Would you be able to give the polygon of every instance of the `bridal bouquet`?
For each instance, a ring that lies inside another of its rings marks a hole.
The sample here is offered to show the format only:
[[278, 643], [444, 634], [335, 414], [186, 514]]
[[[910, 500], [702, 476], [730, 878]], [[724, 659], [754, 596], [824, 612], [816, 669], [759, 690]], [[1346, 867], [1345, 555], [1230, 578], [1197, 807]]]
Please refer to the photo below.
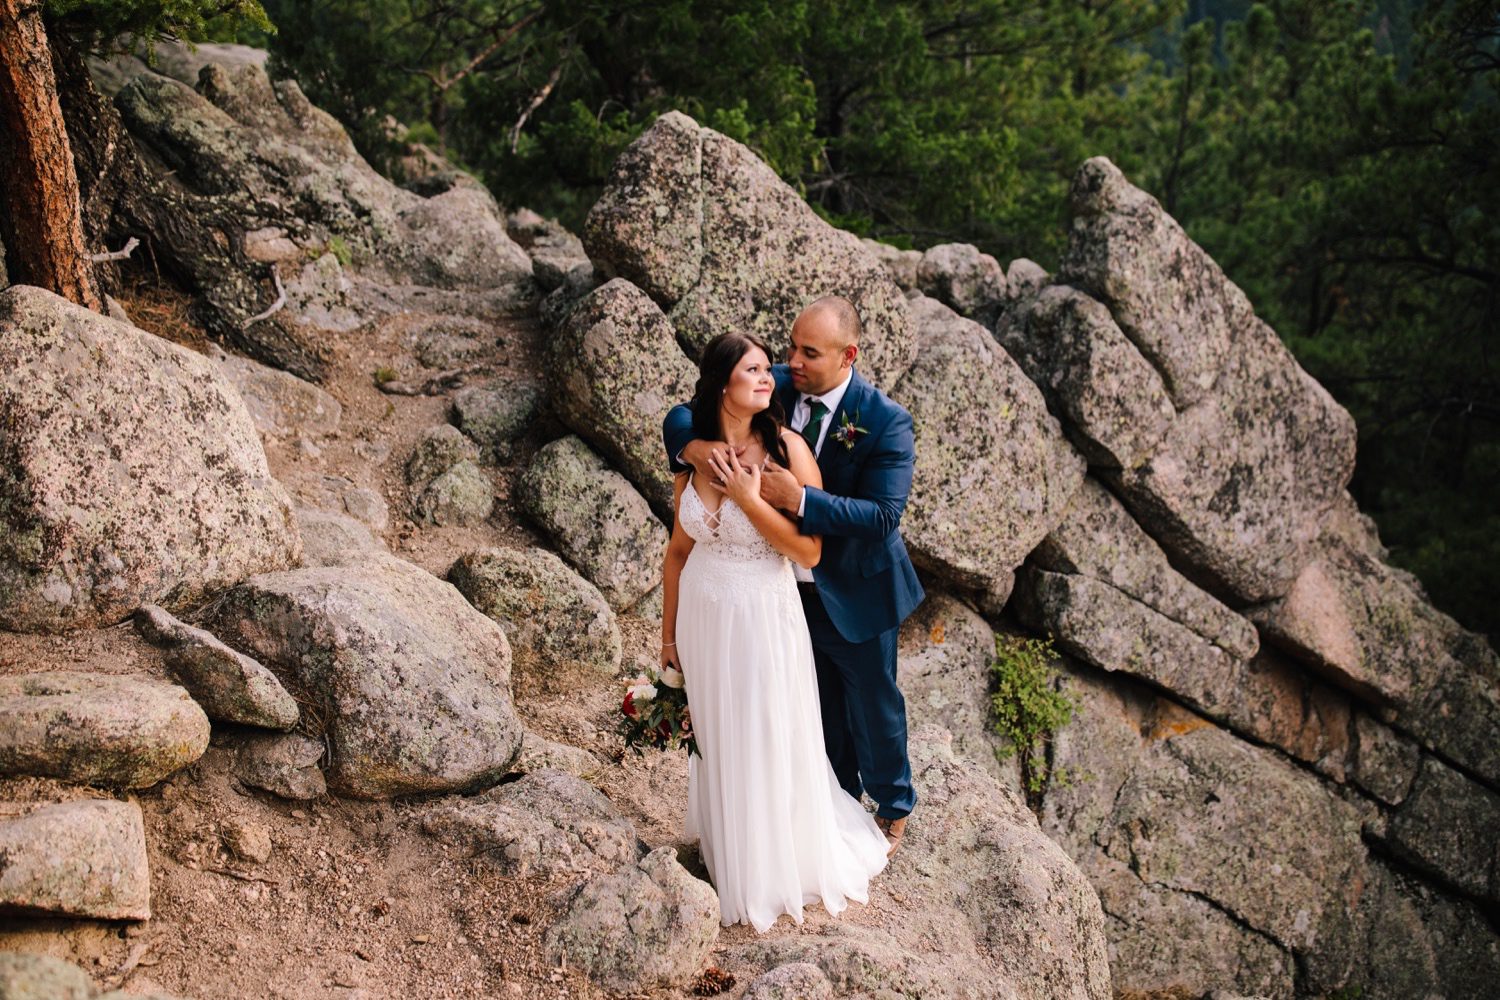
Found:
[[644, 673], [626, 683], [626, 692], [621, 706], [622, 716], [618, 727], [627, 747], [642, 755], [644, 748], [671, 750], [685, 746], [690, 754], [699, 754], [691, 726], [691, 719], [681, 672], [670, 666], [660, 670], [647, 668]]

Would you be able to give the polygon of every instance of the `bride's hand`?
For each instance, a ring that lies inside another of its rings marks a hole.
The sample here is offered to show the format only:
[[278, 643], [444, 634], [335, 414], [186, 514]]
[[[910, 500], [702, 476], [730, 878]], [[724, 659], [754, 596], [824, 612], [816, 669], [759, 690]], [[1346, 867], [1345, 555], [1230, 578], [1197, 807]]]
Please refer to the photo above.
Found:
[[670, 667], [681, 673], [681, 665], [674, 642], [671, 646], [665, 645], [662, 646], [659, 665], [663, 671]]
[[754, 464], [742, 464], [737, 455], [731, 451], [726, 455], [716, 455], [710, 460], [713, 468], [720, 481], [718, 488], [743, 509], [754, 500], [759, 498], [761, 487], [761, 468]]

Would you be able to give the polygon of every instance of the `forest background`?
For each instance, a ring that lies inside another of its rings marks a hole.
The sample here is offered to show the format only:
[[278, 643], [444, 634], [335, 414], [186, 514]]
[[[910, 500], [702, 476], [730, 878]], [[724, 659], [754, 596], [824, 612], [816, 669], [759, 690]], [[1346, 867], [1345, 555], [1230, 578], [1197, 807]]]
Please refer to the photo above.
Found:
[[752, 147], [833, 224], [906, 248], [969, 241], [1003, 262], [1025, 256], [1054, 271], [1067, 241], [1067, 184], [1084, 158], [1105, 154], [1165, 206], [1243, 289], [1302, 364], [1357, 419], [1360, 441], [1351, 492], [1376, 520], [1393, 562], [1417, 573], [1438, 606], [1500, 643], [1500, 384], [1494, 359], [1500, 306], [1500, 0], [992, 0], [909, 2], [882, 0], [261, 0], [115, 0], [102, 4], [47, 0], [49, 19], [128, 46], [131, 25], [186, 27], [192, 35], [268, 47], [274, 73], [292, 73], [315, 103], [339, 116], [373, 164], [392, 173], [411, 141], [423, 142], [479, 176], [505, 205], [532, 207], [578, 232], [615, 156], [660, 114], [676, 108]]

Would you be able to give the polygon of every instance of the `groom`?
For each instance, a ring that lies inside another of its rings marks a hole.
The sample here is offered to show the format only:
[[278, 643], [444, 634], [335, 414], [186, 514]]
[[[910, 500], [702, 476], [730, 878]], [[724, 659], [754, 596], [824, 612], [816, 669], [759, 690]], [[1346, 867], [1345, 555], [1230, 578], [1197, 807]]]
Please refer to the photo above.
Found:
[[[864, 791], [878, 804], [877, 819], [895, 852], [916, 799], [908, 760], [905, 702], [896, 682], [898, 626], [925, 597], [898, 531], [912, 481], [914, 465], [913, 426], [909, 413], [863, 379], [854, 369], [862, 327], [857, 311], [847, 299], [829, 295], [806, 307], [793, 324], [787, 364], [774, 366], [778, 394], [790, 424], [814, 449], [823, 478], [823, 489], [803, 488], [789, 471], [770, 462], [762, 476], [762, 494], [768, 502], [798, 519], [802, 533], [824, 537], [822, 559], [812, 572], [796, 567], [799, 590], [812, 638], [826, 750], [841, 786], [857, 800]], [[707, 471], [712, 453], [728, 451], [724, 443], [695, 440], [689, 407], [679, 404], [665, 417], [663, 434], [674, 473], [691, 466]]]

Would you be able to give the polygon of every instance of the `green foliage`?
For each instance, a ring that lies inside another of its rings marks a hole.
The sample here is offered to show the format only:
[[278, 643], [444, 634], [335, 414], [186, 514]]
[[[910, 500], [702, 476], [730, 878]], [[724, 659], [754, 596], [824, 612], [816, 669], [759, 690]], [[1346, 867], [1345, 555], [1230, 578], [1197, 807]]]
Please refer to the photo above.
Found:
[[374, 370], [373, 377], [377, 385], [383, 385], [396, 380], [400, 375], [394, 368], [387, 366], [383, 366]]
[[1065, 781], [1067, 776], [1053, 771], [1047, 753], [1053, 734], [1071, 720], [1079, 705], [1075, 695], [1063, 688], [1061, 679], [1053, 666], [1057, 656], [1050, 639], [1024, 638], [1001, 633], [996, 636], [995, 656], [990, 665], [994, 687], [991, 702], [995, 730], [1005, 742], [997, 752], [1003, 759], [1014, 755], [1019, 757], [1025, 789], [1029, 796], [1038, 796], [1050, 781]]
[[60, 30], [97, 49], [108, 50], [123, 48], [149, 54], [152, 43], [164, 37], [194, 41], [230, 39], [243, 30], [268, 34], [275, 31], [261, 3], [256, 0], [43, 0], [49, 30]]
[[332, 253], [342, 266], [346, 268], [350, 266], [353, 256], [352, 251], [348, 243], [343, 237], [335, 235], [329, 239], [326, 248], [327, 252]]

